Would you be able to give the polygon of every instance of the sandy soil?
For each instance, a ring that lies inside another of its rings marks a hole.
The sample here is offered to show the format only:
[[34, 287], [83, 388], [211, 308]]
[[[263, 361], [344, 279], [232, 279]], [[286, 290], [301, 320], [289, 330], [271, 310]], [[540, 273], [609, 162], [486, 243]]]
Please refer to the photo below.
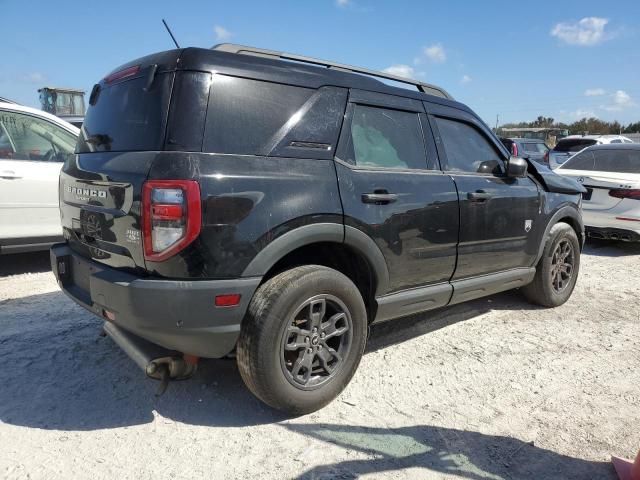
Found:
[[185, 478], [341, 479], [360, 478], [482, 479], [616, 479], [608, 460], [611, 453], [631, 458], [640, 446], [640, 285], [640, 245], [588, 243], [577, 288], [569, 303], [552, 311], [529, 306], [516, 291], [375, 327], [359, 371], [346, 391], [325, 410], [290, 420], [262, 405], [244, 388], [233, 360], [207, 361], [192, 380], [173, 383], [162, 398], [153, 396], [157, 383], [149, 379], [107, 338], [100, 337], [100, 322], [60, 293], [49, 270], [47, 253], [0, 257], [0, 459], [0, 477], [48, 479], [91, 478]]

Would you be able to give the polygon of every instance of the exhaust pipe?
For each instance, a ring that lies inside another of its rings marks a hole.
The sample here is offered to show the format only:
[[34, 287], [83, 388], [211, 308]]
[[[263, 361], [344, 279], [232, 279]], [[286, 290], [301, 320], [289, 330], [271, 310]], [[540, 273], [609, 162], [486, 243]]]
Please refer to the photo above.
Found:
[[164, 392], [170, 379], [177, 380], [187, 379], [197, 371], [197, 358], [190, 356], [183, 357], [134, 335], [122, 329], [110, 322], [105, 322], [103, 326], [104, 331], [145, 373], [149, 377], [161, 381], [160, 393]]
[[610, 239], [613, 240], [619, 240], [620, 238], [618, 234], [616, 233], [611, 233], [609, 236]]

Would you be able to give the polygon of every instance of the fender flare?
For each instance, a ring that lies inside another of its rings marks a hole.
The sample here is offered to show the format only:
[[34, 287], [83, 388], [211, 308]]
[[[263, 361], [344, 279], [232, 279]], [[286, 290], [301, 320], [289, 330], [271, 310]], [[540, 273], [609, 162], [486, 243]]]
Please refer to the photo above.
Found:
[[299, 227], [280, 236], [271, 242], [256, 255], [242, 273], [243, 277], [262, 277], [280, 260], [288, 254], [301, 247], [315, 243], [330, 242], [344, 244], [352, 248], [365, 258], [372, 270], [376, 281], [376, 295], [380, 295], [387, 291], [389, 282], [389, 275], [387, 266], [381, 251], [372, 239], [363, 232], [356, 228], [333, 223], [317, 223]]
[[540, 247], [534, 265], [537, 265], [543, 255], [548, 235], [552, 227], [559, 222], [560, 219], [569, 217], [576, 221], [579, 226], [580, 230], [578, 233], [580, 245], [583, 246], [585, 239], [585, 230], [581, 214], [575, 206], [571, 205], [566, 205], [559, 208], [551, 217], [546, 226]]

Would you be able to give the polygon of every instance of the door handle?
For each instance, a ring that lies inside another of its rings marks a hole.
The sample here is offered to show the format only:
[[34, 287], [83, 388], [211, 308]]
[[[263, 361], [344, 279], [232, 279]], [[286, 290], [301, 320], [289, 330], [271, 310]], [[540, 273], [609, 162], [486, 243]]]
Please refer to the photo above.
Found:
[[467, 195], [468, 200], [472, 202], [482, 203], [487, 201], [487, 200], [491, 198], [492, 195], [484, 191], [480, 190], [479, 190], [475, 192], [468, 192]]
[[362, 194], [361, 199], [363, 203], [373, 204], [380, 205], [384, 205], [389, 204], [395, 202], [398, 198], [398, 194], [389, 193], [387, 190], [382, 189], [376, 190], [372, 193], [368, 193]]
[[0, 178], [5, 179], [11, 180], [12, 179], [17, 179], [22, 178], [21, 176], [16, 174], [14, 171], [9, 171], [8, 170], [0, 172]]

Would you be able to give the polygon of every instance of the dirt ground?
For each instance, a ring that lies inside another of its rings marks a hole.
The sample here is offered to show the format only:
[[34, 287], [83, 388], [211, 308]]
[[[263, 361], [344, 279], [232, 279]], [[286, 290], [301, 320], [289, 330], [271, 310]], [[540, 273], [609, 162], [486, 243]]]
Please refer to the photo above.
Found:
[[640, 446], [640, 244], [588, 243], [577, 288], [567, 305], [551, 310], [530, 307], [517, 292], [509, 292], [440, 311], [382, 324], [373, 330], [367, 352], [351, 384], [337, 400], [316, 414], [289, 419], [260, 404], [244, 387], [233, 360], [207, 361], [192, 380], [173, 383], [162, 398], [153, 396], [158, 383], [148, 379], [108, 338], [100, 337], [100, 322], [60, 293], [49, 270], [47, 253], [0, 258], [0, 477], [45, 479], [100, 478], [136, 479], [255, 478], [349, 479], [353, 478], [494, 479], [616, 479], [609, 461], [611, 453], [631, 458]]

